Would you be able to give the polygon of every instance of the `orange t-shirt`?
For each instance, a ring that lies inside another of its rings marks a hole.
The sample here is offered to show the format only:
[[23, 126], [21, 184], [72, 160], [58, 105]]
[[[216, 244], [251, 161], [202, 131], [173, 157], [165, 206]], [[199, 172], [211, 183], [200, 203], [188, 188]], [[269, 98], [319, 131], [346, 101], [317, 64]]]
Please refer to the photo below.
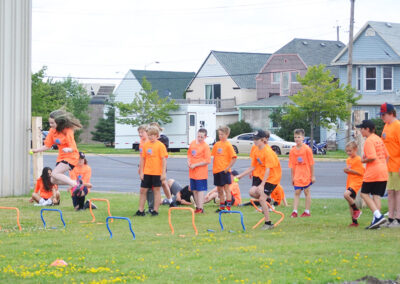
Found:
[[[47, 136], [44, 142], [45, 146], [50, 147], [55, 144], [59, 145], [58, 146], [59, 153], [57, 158], [57, 162], [65, 161], [74, 166], [76, 166], [79, 160], [79, 153], [75, 142], [73, 129], [69, 128], [64, 129], [62, 132], [58, 132], [54, 129], [52, 127], [49, 131]], [[74, 151], [70, 153], [62, 152], [64, 148], [70, 148]]]
[[282, 200], [285, 198], [285, 194], [283, 189], [281, 185], [279, 183], [276, 188], [275, 188], [271, 194], [271, 198], [279, 204], [277, 205], [280, 205]]
[[147, 139], [145, 140], [140, 140], [139, 147], [139, 154], [141, 155], [143, 151], [143, 145], [150, 140]]
[[253, 150], [252, 155], [252, 160], [251, 165], [255, 168], [252, 173], [253, 176], [259, 178], [263, 180], [265, 175], [266, 169], [269, 168], [270, 170], [269, 175], [266, 182], [273, 184], [278, 184], [280, 181], [282, 173], [281, 172], [281, 168], [279, 160], [277, 156], [274, 152], [269, 146], [270, 145], [265, 145], [264, 148], [260, 149], [257, 147]]
[[362, 186], [364, 171], [365, 173], [365, 169], [361, 161], [361, 157], [360, 156], [356, 156], [353, 158], [349, 157], [346, 161], [346, 164], [348, 168], [357, 172], [362, 175], [358, 175], [350, 173], [347, 174], [347, 178], [346, 189], [351, 188], [357, 193], [361, 187]]
[[[187, 154], [188, 159], [190, 163], [190, 164], [194, 164], [202, 162], [205, 162], [210, 163], [211, 161], [211, 154], [210, 149], [207, 143], [203, 142], [200, 145], [195, 139], [190, 145]], [[209, 178], [208, 177], [208, 165], [204, 165], [191, 169], [189, 167], [189, 178], [197, 180], [201, 180]]]
[[143, 148], [141, 155], [144, 159], [144, 168], [143, 173], [147, 175], [153, 175], [160, 176], [163, 170], [162, 165], [162, 159], [169, 157], [165, 146], [161, 141], [156, 140], [155, 142], [147, 141], [149, 142], [144, 143]]
[[[78, 165], [76, 166], [75, 166], [73, 170], [69, 172], [70, 178], [73, 180], [81, 179], [83, 182], [84, 183], [90, 183], [91, 176], [92, 172], [91, 171], [91, 167], [88, 165], [81, 165], [83, 166]], [[88, 192], [89, 194], [90, 190], [88, 187]], [[71, 192], [71, 196], [72, 194], [74, 192]]]
[[300, 149], [297, 148], [297, 146], [292, 147], [289, 154], [289, 167], [294, 171], [293, 180], [294, 186], [302, 187], [307, 186], [311, 183], [311, 167], [314, 163], [313, 155], [310, 147], [303, 143]]
[[366, 164], [366, 168], [363, 180], [365, 182], [388, 181], [388, 170], [386, 160], [388, 156], [388, 152], [381, 138], [375, 134], [371, 134], [366, 140], [364, 146], [364, 157], [368, 159], [375, 159], [374, 161]]
[[388, 169], [389, 172], [399, 172], [400, 168], [400, 120], [396, 120], [390, 124], [386, 123], [382, 132], [381, 136], [384, 143], [389, 154]]
[[[42, 178], [40, 176], [37, 180], [36, 185], [34, 191], [36, 193], [40, 192], [40, 194], [41, 198], [46, 199], [52, 198], [53, 192], [52, 190], [48, 191], [45, 189]], [[53, 185], [54, 190], [55, 189], [58, 189], [58, 187], [57, 185]]]
[[239, 206], [237, 205], [241, 204], [241, 194], [239, 186], [240, 185], [236, 182], [232, 181], [232, 182], [230, 186], [231, 194], [235, 199], [234, 206]]
[[231, 162], [232, 159], [237, 157], [237, 156], [233, 148], [233, 147], [229, 141], [219, 141], [214, 144], [211, 155], [214, 157], [213, 164], [213, 173], [218, 173], [224, 171], [228, 166]]

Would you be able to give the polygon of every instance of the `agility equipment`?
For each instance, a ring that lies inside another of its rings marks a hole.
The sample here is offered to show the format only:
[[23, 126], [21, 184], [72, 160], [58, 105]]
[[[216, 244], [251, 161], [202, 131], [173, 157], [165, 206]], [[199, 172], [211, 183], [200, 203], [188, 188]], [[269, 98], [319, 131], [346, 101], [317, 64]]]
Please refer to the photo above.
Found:
[[[54, 211], [59, 212], [60, 216], [60, 218], [64, 226], [65, 229], [66, 225], [63, 219], [62, 211], [58, 209], [54, 209], [42, 208], [40, 212], [42, 221], [45, 229], [46, 229], [46, 223], [43, 216], [43, 212], [46, 211]], [[56, 229], [56, 227], [51, 227], [51, 229]]]
[[[111, 216], [110, 209], [110, 203], [108, 199], [98, 198], [93, 198], [89, 199], [89, 207], [90, 213], [92, 216], [92, 221], [90, 222], [94, 222], [96, 221], [92, 208], [92, 201], [103, 201], [107, 203], [107, 205], [108, 215]], [[110, 221], [113, 222], [113, 219]]]
[[130, 219], [126, 217], [109, 216], [106, 219], [106, 226], [110, 234], [110, 238], [112, 238], [113, 234], [112, 236], [112, 231], [110, 229], [109, 224], [109, 220], [113, 221], [113, 219], [116, 219], [127, 220], [129, 224], [129, 228], [133, 236], [134, 241], [135, 239], [135, 234], [132, 228], [132, 225]]
[[66, 266], [68, 265], [64, 260], [60, 259], [56, 259], [53, 263], [50, 264], [50, 266]]
[[168, 213], [168, 219], [169, 225], [171, 229], [171, 234], [174, 234], [174, 229], [172, 225], [171, 218], [171, 212], [174, 210], [186, 210], [191, 212], [192, 214], [192, 225], [194, 229], [195, 233], [195, 235], [198, 235], [198, 231], [195, 224], [195, 214], [193, 209], [188, 207], [170, 207]]
[[[219, 221], [221, 228], [222, 232], [224, 229], [224, 227], [223, 227], [221, 215], [224, 214], [239, 214], [241, 218], [241, 224], [244, 232], [245, 231], [246, 231], [244, 223], [244, 220], [243, 213], [239, 211], [233, 211], [223, 210], [219, 212]], [[231, 230], [230, 232], [232, 232]]]
[[[19, 219], [20, 213], [18, 208], [14, 207], [0, 207], [0, 209], [9, 210], [16, 210], [17, 216], [17, 224], [19, 228], [19, 232], [20, 231], [22, 230]], [[1, 225], [0, 228], [1, 230]]]
[[[283, 221], [284, 217], [284, 213], [277, 211], [267, 202], [267, 204], [272, 211], [273, 212], [281, 216], [281, 217], [274, 225], [274, 227], [276, 227]], [[257, 201], [253, 199], [250, 199], [250, 201], [254, 208], [256, 208], [256, 210], [262, 213], [262, 210], [257, 207], [254, 202], [255, 201]], [[258, 227], [261, 223], [265, 221], [265, 217], [263, 217], [259, 222], [252, 227], [252, 229], [254, 229]]]

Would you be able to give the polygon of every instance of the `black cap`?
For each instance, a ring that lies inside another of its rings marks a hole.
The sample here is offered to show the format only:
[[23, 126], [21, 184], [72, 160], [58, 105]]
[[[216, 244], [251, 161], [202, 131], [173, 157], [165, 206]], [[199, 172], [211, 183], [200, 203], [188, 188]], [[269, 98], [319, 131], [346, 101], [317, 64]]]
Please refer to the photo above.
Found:
[[266, 138], [267, 137], [266, 133], [262, 130], [258, 130], [253, 136], [253, 140], [257, 140], [262, 138]]
[[81, 159], [85, 159], [85, 154], [83, 152], [79, 152], [79, 158]]
[[374, 125], [373, 121], [369, 120], [363, 120], [361, 124], [355, 126], [358, 128], [366, 128], [370, 129], [370, 131], [374, 130], [375, 128], [375, 123]]
[[232, 170], [231, 173], [234, 177], [235, 176], [239, 175], [238, 171], [234, 170]]

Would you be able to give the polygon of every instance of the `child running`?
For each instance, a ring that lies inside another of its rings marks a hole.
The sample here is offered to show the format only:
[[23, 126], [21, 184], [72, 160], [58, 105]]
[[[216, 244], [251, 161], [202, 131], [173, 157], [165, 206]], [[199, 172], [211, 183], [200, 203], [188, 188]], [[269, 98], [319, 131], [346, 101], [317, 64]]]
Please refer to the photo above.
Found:
[[[89, 208], [89, 201], [85, 202], [85, 196], [89, 193], [92, 186], [90, 182], [92, 171], [83, 152], [79, 152], [79, 160], [77, 165], [71, 172], [70, 170], [70, 175], [71, 179], [81, 180], [84, 186], [81, 190], [76, 189], [74, 192], [71, 187], [70, 189], [71, 196], [74, 209], [77, 211]], [[92, 202], [92, 209], [96, 209], [96, 207]]]
[[230, 128], [227, 126], [223, 126], [218, 129], [219, 141], [214, 144], [211, 155], [214, 157], [213, 164], [214, 185], [217, 186], [219, 196], [220, 200], [220, 208], [215, 212], [219, 212], [225, 209], [225, 200], [226, 202], [226, 209], [230, 211], [232, 204], [232, 198], [229, 186], [231, 183], [231, 176], [230, 172], [231, 168], [236, 161], [237, 157], [232, 145], [227, 139], [230, 133]]
[[199, 129], [197, 135], [197, 139], [192, 142], [189, 147], [187, 154], [189, 171], [190, 185], [191, 191], [193, 192], [196, 205], [195, 213], [204, 213], [203, 205], [204, 203], [204, 194], [207, 190], [208, 169], [208, 165], [211, 161], [211, 155], [209, 147], [205, 140], [207, 136], [207, 129]]
[[345, 150], [349, 157], [346, 161], [346, 167], [344, 171], [347, 175], [346, 189], [344, 193], [344, 197], [347, 201], [349, 205], [350, 209], [350, 215], [352, 219], [352, 223], [348, 227], [358, 227], [359, 225], [357, 220], [360, 216], [362, 212], [355, 204], [355, 200], [358, 192], [362, 185], [363, 177], [365, 170], [363, 166], [361, 161], [361, 157], [357, 155], [357, 145], [354, 141], [350, 141], [352, 142], [347, 143]]
[[50, 129], [42, 147], [36, 149], [32, 149], [33, 154], [34, 153], [42, 152], [51, 149], [52, 145], [57, 144], [59, 151], [56, 166], [52, 172], [51, 177], [51, 183], [59, 185], [68, 185], [74, 189], [83, 189], [84, 186], [81, 181], [73, 180], [64, 173], [73, 169], [77, 165], [79, 158], [79, 154], [74, 137], [74, 130], [82, 127], [78, 119], [74, 118], [71, 114], [63, 110], [57, 110], [50, 113], [49, 118]]
[[303, 129], [295, 129], [294, 132], [294, 138], [296, 145], [290, 150], [289, 157], [289, 167], [291, 170], [291, 177], [295, 192], [293, 206], [293, 211], [291, 215], [292, 219], [298, 217], [298, 207], [301, 191], [304, 191], [305, 197], [305, 212], [299, 217], [309, 217], [311, 216], [310, 212], [311, 202], [310, 186], [316, 181], [314, 173], [314, 161], [312, 152], [311, 148], [303, 143], [305, 133]]
[[140, 160], [140, 166], [139, 173], [141, 181], [139, 208], [135, 215], [138, 216], [145, 216], [144, 207], [146, 200], [147, 190], [152, 189], [154, 193], [154, 211], [150, 211], [152, 216], [157, 216], [159, 207], [161, 202], [161, 196], [160, 192], [161, 182], [165, 180], [166, 176], [166, 169], [168, 153], [164, 144], [157, 140], [159, 136], [159, 129], [151, 125], [147, 130], [147, 132], [149, 141], [144, 144]]
[[367, 205], [373, 213], [373, 219], [370, 225], [365, 229], [376, 229], [386, 222], [386, 220], [380, 211], [381, 207], [381, 202], [380, 198], [384, 195], [386, 188], [388, 177], [387, 159], [389, 158], [388, 152], [381, 138], [375, 134], [375, 124], [370, 120], [363, 120], [361, 124], [356, 126], [357, 128], [361, 128], [361, 132], [362, 136], [367, 138], [364, 144], [364, 153], [361, 162], [366, 164], [366, 169], [364, 174], [362, 187], [361, 190], [361, 196]]
[[36, 184], [34, 191], [31, 198], [28, 202], [36, 202], [35, 206], [43, 206], [58, 205], [60, 202], [60, 194], [58, 190], [58, 186], [52, 183], [51, 180], [52, 169], [46, 166], [42, 171], [41, 177], [38, 178]]

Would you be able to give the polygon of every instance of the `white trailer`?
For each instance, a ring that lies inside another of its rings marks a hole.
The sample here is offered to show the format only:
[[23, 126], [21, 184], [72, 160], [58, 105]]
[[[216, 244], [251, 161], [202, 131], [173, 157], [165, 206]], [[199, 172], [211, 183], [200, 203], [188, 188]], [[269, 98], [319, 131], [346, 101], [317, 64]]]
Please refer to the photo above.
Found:
[[[174, 151], [178, 151], [181, 149], [187, 149], [191, 141], [195, 140], [197, 131], [201, 128], [205, 128], [208, 133], [207, 143], [211, 144], [216, 140], [216, 106], [209, 104], [180, 104], [179, 110], [171, 112], [172, 122], [161, 126], [164, 128], [163, 134], [169, 137], [169, 150]], [[129, 125], [120, 124], [116, 122], [115, 131], [115, 149], [138, 149], [140, 139], [138, 135], [137, 128]]]

